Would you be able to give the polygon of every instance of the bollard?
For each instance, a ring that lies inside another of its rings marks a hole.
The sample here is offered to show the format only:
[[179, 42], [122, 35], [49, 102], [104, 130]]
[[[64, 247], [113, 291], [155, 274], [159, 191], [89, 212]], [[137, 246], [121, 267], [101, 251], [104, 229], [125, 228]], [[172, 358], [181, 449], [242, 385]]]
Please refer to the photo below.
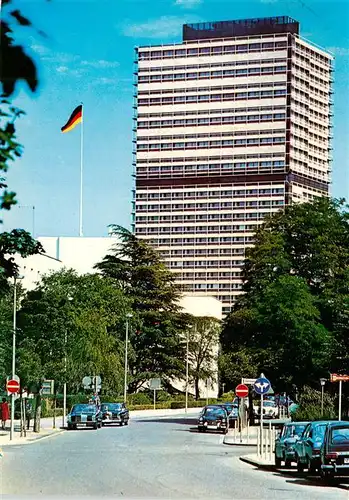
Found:
[[257, 456], [260, 457], [260, 430], [258, 427], [257, 432]]
[[249, 444], [249, 420], [247, 423], [247, 430], [246, 428], [247, 434], [247, 444]]
[[236, 421], [234, 424], [234, 442], [236, 442]]

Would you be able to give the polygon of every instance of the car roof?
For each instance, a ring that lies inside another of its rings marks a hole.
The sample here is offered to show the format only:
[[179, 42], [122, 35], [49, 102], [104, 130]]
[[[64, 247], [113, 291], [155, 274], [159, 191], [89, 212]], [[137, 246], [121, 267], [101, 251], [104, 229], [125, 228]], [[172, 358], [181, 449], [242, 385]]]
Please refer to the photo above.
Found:
[[328, 422], [328, 426], [331, 427], [343, 427], [343, 425], [349, 427], [349, 421], [337, 421], [333, 422]]
[[292, 422], [287, 422], [283, 425], [285, 426], [300, 425], [305, 425], [305, 426], [309, 424], [311, 422], [307, 421], [294, 421]]
[[105, 405], [110, 405], [119, 404], [123, 404], [125, 403], [117, 402], [103, 402], [100, 404]]

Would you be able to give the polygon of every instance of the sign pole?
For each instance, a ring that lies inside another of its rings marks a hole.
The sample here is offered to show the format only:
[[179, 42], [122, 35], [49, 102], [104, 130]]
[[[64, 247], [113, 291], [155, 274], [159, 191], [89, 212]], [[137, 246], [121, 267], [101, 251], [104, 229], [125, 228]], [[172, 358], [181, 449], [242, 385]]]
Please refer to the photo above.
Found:
[[261, 456], [263, 452], [263, 398], [263, 393], [261, 393], [261, 400], [260, 417], [260, 427], [261, 437], [260, 441], [261, 449]]
[[339, 422], [341, 420], [342, 408], [342, 380], [340, 380], [339, 383], [339, 411], [338, 418]]
[[156, 410], [156, 389], [154, 389], [154, 410]]
[[[17, 302], [17, 293], [16, 289], [17, 285], [16, 276], [14, 278], [14, 284], [13, 307], [13, 325], [12, 360], [12, 379], [16, 378], [15, 377], [15, 373], [16, 351], [16, 324]], [[15, 403], [15, 395], [13, 392], [11, 395], [11, 411], [10, 434], [10, 439], [12, 442], [14, 435], [14, 425]]]

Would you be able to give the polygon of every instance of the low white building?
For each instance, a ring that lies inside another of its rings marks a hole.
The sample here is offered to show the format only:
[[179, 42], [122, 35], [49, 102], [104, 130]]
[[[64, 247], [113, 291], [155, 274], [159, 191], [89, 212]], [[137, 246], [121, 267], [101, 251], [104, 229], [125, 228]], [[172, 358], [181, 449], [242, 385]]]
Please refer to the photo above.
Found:
[[117, 237], [109, 236], [111, 237], [40, 237], [36, 239], [42, 244], [45, 251], [45, 255], [34, 255], [24, 259], [17, 256], [16, 261], [20, 267], [20, 273], [23, 277], [22, 285], [27, 289], [33, 289], [42, 276], [51, 272], [57, 271], [63, 268], [76, 270], [80, 274], [95, 272], [93, 268], [95, 264], [99, 262], [111, 251], [118, 241]]

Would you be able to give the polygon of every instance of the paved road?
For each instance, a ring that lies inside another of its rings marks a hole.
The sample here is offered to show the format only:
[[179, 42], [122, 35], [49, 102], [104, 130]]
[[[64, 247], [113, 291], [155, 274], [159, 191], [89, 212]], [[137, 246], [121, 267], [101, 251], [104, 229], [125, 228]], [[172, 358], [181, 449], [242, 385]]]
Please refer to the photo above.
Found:
[[303, 479], [258, 470], [238, 460], [238, 455], [248, 450], [222, 445], [222, 435], [190, 433], [191, 421], [178, 417], [152, 419], [132, 420], [128, 427], [103, 428], [97, 431], [91, 430], [73, 431], [27, 446], [16, 446], [4, 448], [5, 456], [2, 460], [2, 494], [45, 496], [49, 495], [66, 496], [83, 496], [127, 498], [181, 498], [250, 500], [255, 499], [264, 500], [341, 500], [348, 499], [348, 492], [335, 488], [325, 488], [319, 483], [309, 483]]

